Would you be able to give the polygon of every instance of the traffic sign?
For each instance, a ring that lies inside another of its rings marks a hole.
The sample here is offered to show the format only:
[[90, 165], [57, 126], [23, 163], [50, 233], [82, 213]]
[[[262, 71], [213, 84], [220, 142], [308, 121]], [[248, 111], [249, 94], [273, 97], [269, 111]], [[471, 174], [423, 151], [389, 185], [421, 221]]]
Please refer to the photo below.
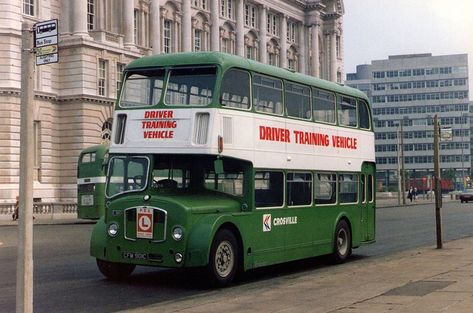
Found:
[[43, 65], [53, 63], [57, 63], [59, 58], [58, 57], [58, 19], [53, 19], [51, 20], [45, 21], [34, 24], [33, 28], [34, 32], [34, 45], [36, 56], [36, 65]]

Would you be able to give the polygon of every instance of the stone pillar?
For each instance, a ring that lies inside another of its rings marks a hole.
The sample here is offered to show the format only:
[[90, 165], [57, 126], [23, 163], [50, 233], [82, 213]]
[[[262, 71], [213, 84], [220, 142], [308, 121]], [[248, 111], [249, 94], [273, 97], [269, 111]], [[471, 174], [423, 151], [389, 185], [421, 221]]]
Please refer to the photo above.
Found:
[[305, 23], [300, 23], [299, 26], [299, 44], [300, 48], [299, 55], [299, 72], [306, 74], [307, 72], [307, 67], [306, 63], [307, 57], [307, 50], [308, 52], [307, 45], [307, 39], [306, 41], [307, 35], [307, 30], [304, 24]]
[[320, 53], [319, 41], [318, 37], [320, 25], [317, 21], [311, 27], [311, 48], [312, 56], [311, 71], [311, 75], [320, 78], [320, 63], [319, 59]]
[[240, 56], [244, 56], [245, 47], [244, 38], [244, 1], [242, 0], [237, 0], [236, 3], [236, 54]]
[[161, 32], [160, 9], [160, 0], [152, 0], [150, 8], [150, 23], [151, 27], [150, 32], [150, 40], [152, 48], [152, 53], [157, 54], [161, 53]]
[[336, 44], [336, 40], [337, 32], [332, 30], [329, 34], [330, 42], [330, 80], [334, 82], [336, 82], [337, 78], [337, 65]]
[[88, 33], [87, 16], [87, 0], [77, 0], [69, 2], [72, 7], [72, 12], [71, 16], [72, 24], [72, 30], [73, 34], [78, 36], [89, 37]]
[[61, 4], [60, 2], [61, 8], [59, 22], [59, 30], [61, 35], [66, 35], [70, 34], [71, 31], [70, 26], [70, 16], [71, 8], [70, 10], [71, 1], [69, 0], [61, 0]]
[[210, 39], [210, 50], [213, 51], [219, 51], [220, 49], [220, 39], [219, 18], [219, 1], [215, 0], [216, 1], [211, 1], [211, 23], [210, 34], [211, 32]]
[[123, 6], [124, 24], [123, 22], [124, 28], [124, 43], [125, 47], [130, 48], [134, 48], [135, 43], [134, 36], [134, 0], [123, 0]]
[[182, 37], [181, 39], [182, 51], [187, 52], [193, 51], [192, 50], [192, 34], [191, 11], [191, 0], [183, 0], [182, 3]]
[[267, 7], [262, 5], [260, 8], [259, 13], [260, 13], [259, 20], [259, 44], [260, 62], [265, 63], [267, 63], [267, 44], [266, 40], [267, 28], [266, 30], [267, 24]]
[[283, 14], [281, 15], [280, 16], [280, 52], [280, 67], [283, 68], [287, 68], [287, 16]]

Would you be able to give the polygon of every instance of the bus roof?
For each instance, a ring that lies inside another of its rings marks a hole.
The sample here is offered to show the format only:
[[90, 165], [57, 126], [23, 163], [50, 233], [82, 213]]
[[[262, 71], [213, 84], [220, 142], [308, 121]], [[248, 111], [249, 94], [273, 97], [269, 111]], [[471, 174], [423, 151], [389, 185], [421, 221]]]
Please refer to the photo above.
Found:
[[269, 75], [292, 81], [301, 83], [332, 91], [365, 99], [368, 99], [364, 93], [357, 89], [340, 84], [324, 80], [311, 76], [291, 71], [292, 70], [284, 69], [278, 67], [265, 64], [235, 55], [221, 52], [180, 52], [182, 53], [162, 54], [143, 57], [133, 61], [127, 66], [127, 70], [131, 70], [147, 68], [174, 66], [197, 65], [203, 65], [218, 64], [225, 70], [232, 67], [236, 67], [249, 70], [263, 74]]

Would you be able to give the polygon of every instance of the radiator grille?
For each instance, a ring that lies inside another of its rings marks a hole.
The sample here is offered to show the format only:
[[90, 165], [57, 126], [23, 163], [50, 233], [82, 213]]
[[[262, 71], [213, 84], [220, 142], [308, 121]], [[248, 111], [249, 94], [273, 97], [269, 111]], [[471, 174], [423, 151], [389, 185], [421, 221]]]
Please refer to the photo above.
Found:
[[223, 117], [223, 134], [224, 142], [227, 144], [232, 144], [233, 142], [233, 129], [232, 118], [230, 117]]

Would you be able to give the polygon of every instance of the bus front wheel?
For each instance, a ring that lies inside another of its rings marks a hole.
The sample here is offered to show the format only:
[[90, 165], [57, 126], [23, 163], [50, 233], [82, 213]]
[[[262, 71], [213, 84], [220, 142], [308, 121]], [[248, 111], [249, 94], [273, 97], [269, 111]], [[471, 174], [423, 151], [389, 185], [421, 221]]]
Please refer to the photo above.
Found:
[[337, 225], [335, 230], [334, 239], [334, 246], [333, 259], [335, 263], [339, 264], [345, 262], [347, 258], [351, 255], [352, 251], [352, 246], [351, 233], [350, 228], [348, 224], [345, 220], [340, 220]]
[[237, 272], [239, 259], [239, 250], [237, 240], [234, 234], [229, 230], [223, 229], [218, 231], [212, 243], [210, 251], [209, 261], [206, 270], [208, 276], [210, 280], [211, 285], [215, 287], [224, 287], [230, 284], [233, 280]]
[[111, 280], [122, 280], [128, 277], [132, 273], [136, 266], [136, 265], [132, 264], [118, 263], [105, 261], [100, 259], [96, 259], [97, 265], [101, 273], [106, 277]]

